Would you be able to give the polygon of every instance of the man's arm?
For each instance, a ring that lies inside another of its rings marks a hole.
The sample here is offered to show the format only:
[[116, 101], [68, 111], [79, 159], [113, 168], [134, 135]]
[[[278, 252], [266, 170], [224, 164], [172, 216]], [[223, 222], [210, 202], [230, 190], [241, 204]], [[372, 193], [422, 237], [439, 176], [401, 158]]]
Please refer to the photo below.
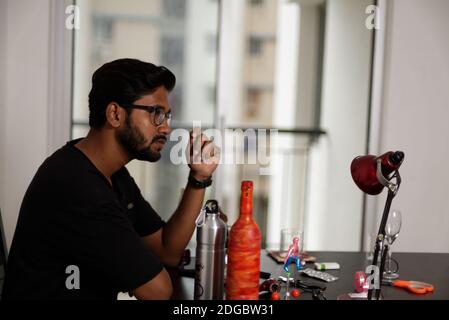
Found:
[[180, 204], [165, 226], [152, 234], [142, 238], [146, 246], [156, 255], [160, 258], [163, 263], [169, 266], [176, 266], [179, 262], [186, 247], [195, 229], [195, 221], [201, 209], [205, 193], [205, 189], [195, 189], [187, 185], [182, 197]]
[[[188, 183], [179, 205], [165, 226], [156, 232], [143, 238], [144, 244], [156, 255], [160, 258], [163, 263], [169, 266], [177, 266], [187, 245], [190, 240], [195, 229], [195, 221], [201, 209], [204, 199], [205, 189], [197, 189], [189, 185]], [[189, 160], [193, 158], [189, 165], [192, 177], [199, 181], [204, 181], [210, 178], [218, 164], [219, 156], [219, 149], [209, 140], [203, 135], [199, 135], [197, 139], [201, 138], [199, 148], [200, 152], [194, 152], [193, 146], [200, 141], [193, 142], [191, 139], [190, 155]]]
[[164, 268], [158, 275], [143, 285], [139, 287], [132, 291], [132, 293], [137, 299], [142, 300], [168, 300], [172, 295], [173, 290], [171, 281], [168, 273]]

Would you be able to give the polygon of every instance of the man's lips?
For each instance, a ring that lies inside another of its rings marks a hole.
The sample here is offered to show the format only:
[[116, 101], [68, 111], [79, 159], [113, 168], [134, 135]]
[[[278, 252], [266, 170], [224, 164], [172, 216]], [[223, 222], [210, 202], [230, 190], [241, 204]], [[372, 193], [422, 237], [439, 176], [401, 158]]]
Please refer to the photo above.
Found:
[[153, 143], [162, 144], [160, 145], [165, 145], [167, 140], [165, 137], [162, 137], [158, 138], [154, 140], [153, 139]]

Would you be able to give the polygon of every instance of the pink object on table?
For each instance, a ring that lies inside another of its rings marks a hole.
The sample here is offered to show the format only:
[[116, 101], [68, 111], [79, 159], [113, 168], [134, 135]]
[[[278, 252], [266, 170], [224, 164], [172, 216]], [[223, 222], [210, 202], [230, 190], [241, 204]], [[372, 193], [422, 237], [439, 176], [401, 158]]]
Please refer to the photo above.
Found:
[[354, 276], [354, 285], [355, 291], [359, 293], [366, 292], [368, 291], [368, 284], [366, 280], [367, 280], [365, 272], [361, 271], [357, 271]]

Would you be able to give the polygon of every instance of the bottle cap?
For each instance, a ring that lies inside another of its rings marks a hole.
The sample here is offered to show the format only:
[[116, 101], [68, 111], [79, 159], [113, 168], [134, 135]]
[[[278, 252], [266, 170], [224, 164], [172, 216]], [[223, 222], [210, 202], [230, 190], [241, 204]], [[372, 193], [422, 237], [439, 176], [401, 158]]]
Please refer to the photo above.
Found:
[[253, 182], [251, 181], [242, 181], [241, 188], [242, 191], [247, 191], [249, 189], [253, 190]]
[[206, 213], [211, 214], [217, 214], [219, 211], [218, 202], [215, 200], [208, 200], [205, 205]]

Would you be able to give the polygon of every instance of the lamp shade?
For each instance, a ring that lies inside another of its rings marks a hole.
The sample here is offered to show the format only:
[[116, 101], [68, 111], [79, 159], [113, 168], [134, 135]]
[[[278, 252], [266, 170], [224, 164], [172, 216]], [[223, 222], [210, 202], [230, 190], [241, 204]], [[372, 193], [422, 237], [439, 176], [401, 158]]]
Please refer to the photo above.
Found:
[[358, 156], [351, 162], [351, 174], [354, 181], [359, 188], [364, 192], [371, 195], [376, 195], [382, 192], [384, 185], [379, 180], [377, 176], [377, 165], [379, 158], [381, 161], [381, 170], [384, 177], [388, 177], [391, 173], [399, 168], [403, 161], [404, 157], [404, 153], [400, 151], [393, 152], [391, 151], [377, 157], [373, 155]]

